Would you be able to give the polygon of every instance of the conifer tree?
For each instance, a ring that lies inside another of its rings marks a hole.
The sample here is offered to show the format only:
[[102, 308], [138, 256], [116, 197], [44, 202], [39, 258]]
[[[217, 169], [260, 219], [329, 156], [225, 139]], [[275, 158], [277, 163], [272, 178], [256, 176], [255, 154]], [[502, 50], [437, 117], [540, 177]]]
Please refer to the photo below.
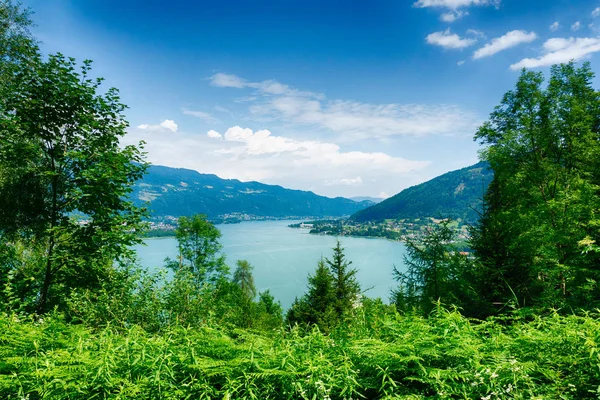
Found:
[[339, 240], [337, 240], [336, 245], [333, 249], [333, 255], [331, 259], [326, 259], [325, 261], [331, 273], [332, 279], [332, 283], [335, 293], [335, 302], [334, 307], [338, 317], [341, 320], [351, 311], [356, 301], [359, 301], [360, 291], [360, 286], [356, 278], [356, 269], [350, 269], [351, 261], [347, 261], [345, 257], [344, 251]]
[[254, 283], [254, 279], [252, 273], [253, 267], [248, 261], [244, 260], [238, 260], [236, 263], [237, 267], [234, 273], [233, 277], [233, 281], [240, 289], [244, 297], [249, 300], [253, 300], [256, 295], [256, 288]]
[[333, 282], [333, 278], [324, 261], [320, 260], [314, 274], [308, 276], [308, 292], [301, 298], [295, 300], [287, 314], [287, 324], [295, 324], [318, 325], [325, 333], [337, 323], [337, 314], [335, 306], [336, 302], [336, 293]]

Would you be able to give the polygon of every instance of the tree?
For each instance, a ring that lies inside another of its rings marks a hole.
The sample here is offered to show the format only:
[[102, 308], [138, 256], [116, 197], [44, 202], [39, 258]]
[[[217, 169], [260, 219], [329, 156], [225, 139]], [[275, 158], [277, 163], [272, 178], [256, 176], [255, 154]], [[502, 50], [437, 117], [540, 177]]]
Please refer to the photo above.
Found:
[[10, 0], [5, 0], [0, 3], [0, 96], [4, 96], [3, 92], [19, 68], [22, 68], [31, 61], [35, 61], [39, 58], [39, 54], [37, 46], [28, 29], [33, 25], [30, 16], [30, 11], [27, 9], [22, 9], [19, 4], [15, 4]]
[[283, 311], [281, 305], [270, 292], [270, 290], [266, 290], [259, 293], [259, 300], [258, 304], [260, 310], [269, 315], [281, 321]]
[[473, 232], [472, 246], [481, 262], [482, 281], [487, 281], [493, 289], [488, 295], [488, 301], [503, 304], [512, 301], [521, 306], [560, 307], [569, 306], [591, 308], [599, 306], [600, 257], [598, 253], [582, 251], [581, 242], [587, 239], [595, 244], [600, 238], [600, 96], [592, 86], [593, 74], [588, 62], [578, 69], [574, 63], [552, 66], [547, 87], [543, 88], [544, 74], [524, 70], [514, 90], [507, 92], [486, 123], [478, 131], [474, 138], [486, 146], [482, 154], [494, 171], [494, 179], [486, 196], [486, 208], [482, 219]]
[[198, 286], [206, 282], [213, 282], [218, 279], [223, 277], [229, 272], [224, 262], [224, 257], [221, 253], [222, 246], [219, 240], [221, 237], [221, 233], [213, 224], [208, 221], [206, 216], [201, 214], [197, 214], [190, 217], [180, 217], [176, 231], [180, 256], [179, 263], [169, 261], [171, 266], [177, 268], [177, 266], [185, 268], [191, 272]]
[[446, 219], [426, 228], [426, 232], [423, 236], [413, 239], [406, 239], [406, 254], [404, 258], [404, 263], [407, 269], [403, 273], [394, 266], [394, 277], [401, 285], [391, 294], [399, 310], [416, 307], [427, 314], [432, 310], [434, 302], [441, 301], [446, 303], [455, 302], [456, 298], [453, 293], [458, 287], [462, 257], [453, 244], [456, 235], [449, 225], [451, 221]]
[[301, 298], [295, 300], [288, 312], [286, 318], [288, 324], [318, 325], [325, 332], [329, 331], [337, 322], [337, 315], [335, 307], [336, 301], [336, 292], [333, 283], [333, 278], [324, 261], [320, 260], [314, 274], [308, 276], [308, 293]]
[[36, 312], [42, 313], [65, 300], [73, 288], [89, 288], [98, 287], [115, 260], [122, 260], [132, 253], [130, 246], [138, 241], [144, 212], [126, 199], [135, 181], [141, 178], [146, 168], [140, 146], [119, 146], [119, 138], [126, 133], [127, 123], [122, 114], [126, 107], [120, 103], [117, 90], [112, 88], [99, 94], [102, 79], [90, 79], [91, 62], [85, 61], [79, 70], [75, 60], [58, 54], [49, 56], [47, 61], [36, 60], [16, 70], [3, 88], [4, 95], [0, 100], [0, 224], [0, 233], [5, 241], [27, 240], [42, 251], [44, 262], [29, 269], [28, 276], [20, 277], [35, 282], [24, 296], [36, 299]]
[[333, 254], [332, 259], [326, 259], [325, 261], [329, 268], [333, 279], [332, 283], [335, 293], [336, 300], [334, 305], [337, 315], [340, 320], [352, 310], [355, 302], [359, 299], [360, 293], [360, 286], [356, 279], [356, 269], [348, 269], [352, 261], [347, 261], [339, 240], [337, 240], [336, 245], [333, 249]]
[[233, 282], [238, 285], [244, 297], [251, 301], [256, 295], [256, 288], [254, 283], [254, 279], [252, 275], [253, 266], [249, 262], [245, 260], [238, 260], [236, 263], [237, 267], [234, 273], [233, 278]]

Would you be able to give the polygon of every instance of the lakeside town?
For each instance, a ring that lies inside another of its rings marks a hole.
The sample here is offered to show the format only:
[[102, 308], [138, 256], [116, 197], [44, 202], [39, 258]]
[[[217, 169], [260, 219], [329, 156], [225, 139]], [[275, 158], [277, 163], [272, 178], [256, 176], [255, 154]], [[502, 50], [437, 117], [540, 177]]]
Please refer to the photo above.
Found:
[[[438, 219], [431, 217], [426, 218], [408, 219], [387, 219], [382, 221], [359, 222], [349, 219], [332, 219], [305, 221], [289, 225], [289, 228], [308, 229], [311, 234], [320, 234], [338, 236], [361, 237], [384, 238], [389, 240], [400, 241], [421, 237], [426, 233], [427, 228], [442, 221], [442, 219]], [[457, 243], [467, 242], [469, 225], [458, 219], [449, 223], [449, 227], [455, 232]]]

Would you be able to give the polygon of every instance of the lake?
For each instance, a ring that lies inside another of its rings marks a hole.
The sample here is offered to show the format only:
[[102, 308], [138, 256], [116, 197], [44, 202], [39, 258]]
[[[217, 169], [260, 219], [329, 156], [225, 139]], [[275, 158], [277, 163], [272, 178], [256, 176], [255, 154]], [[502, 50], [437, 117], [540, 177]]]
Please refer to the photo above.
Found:
[[[236, 260], [245, 259], [254, 266], [253, 274], [258, 291], [269, 289], [286, 310], [292, 303], [295, 297], [299, 297], [307, 291], [307, 275], [313, 273], [321, 257], [330, 257], [337, 238], [330, 236], [312, 235], [305, 229], [294, 229], [287, 226], [297, 221], [255, 221], [236, 224], [217, 225], [223, 234], [221, 240], [227, 264], [234, 270]], [[390, 291], [396, 284], [392, 277], [393, 265], [397, 266], [402, 270], [405, 248], [402, 243], [379, 239], [340, 237], [347, 258], [357, 270], [357, 278], [363, 290], [368, 289], [365, 294], [370, 297], [379, 297], [388, 302]], [[176, 238], [153, 238], [145, 240], [146, 246], [136, 246], [142, 266], [153, 269], [163, 266], [165, 257], [176, 258], [178, 254]]]

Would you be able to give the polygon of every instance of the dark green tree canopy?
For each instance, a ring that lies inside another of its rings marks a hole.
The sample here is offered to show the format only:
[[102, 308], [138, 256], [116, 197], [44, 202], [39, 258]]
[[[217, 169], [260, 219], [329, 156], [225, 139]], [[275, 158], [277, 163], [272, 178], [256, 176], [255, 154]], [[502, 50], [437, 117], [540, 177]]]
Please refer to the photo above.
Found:
[[140, 146], [120, 147], [119, 140], [126, 132], [128, 124], [123, 115], [125, 107], [120, 101], [116, 89], [101, 90], [100, 85], [103, 80], [90, 78], [91, 63], [86, 61], [80, 68], [74, 60], [57, 54], [19, 69], [5, 87], [6, 94], [0, 100], [0, 232], [8, 241], [27, 237], [44, 249], [45, 264], [42, 271], [31, 271], [36, 293], [27, 294], [38, 299], [38, 313], [47, 310], [49, 304], [66, 297], [71, 288], [97, 285], [103, 272], [113, 260], [132, 254], [128, 247], [137, 242], [143, 210], [133, 206], [127, 197], [134, 182], [144, 174], [145, 166]]
[[343, 249], [339, 240], [337, 240], [336, 245], [333, 249], [333, 254], [331, 259], [326, 259], [325, 262], [329, 268], [333, 279], [333, 284], [335, 292], [335, 307], [337, 315], [341, 319], [351, 311], [354, 304], [359, 300], [360, 294], [360, 286], [356, 278], [356, 269], [350, 269], [351, 261], [347, 261]]
[[523, 71], [515, 89], [505, 93], [501, 103], [474, 137], [486, 147], [482, 154], [494, 171], [494, 178], [486, 196], [486, 208], [480, 223], [473, 231], [472, 245], [481, 261], [490, 291], [488, 301], [502, 303], [513, 299], [520, 305], [536, 305], [550, 307], [574, 306], [587, 308], [599, 304], [600, 292], [597, 283], [600, 278], [599, 259], [597, 252], [583, 252], [579, 242], [596, 243], [600, 238], [600, 96], [592, 86], [593, 74], [588, 63], [578, 67], [573, 63], [552, 66], [547, 86], [543, 87], [544, 77], [542, 73]]

